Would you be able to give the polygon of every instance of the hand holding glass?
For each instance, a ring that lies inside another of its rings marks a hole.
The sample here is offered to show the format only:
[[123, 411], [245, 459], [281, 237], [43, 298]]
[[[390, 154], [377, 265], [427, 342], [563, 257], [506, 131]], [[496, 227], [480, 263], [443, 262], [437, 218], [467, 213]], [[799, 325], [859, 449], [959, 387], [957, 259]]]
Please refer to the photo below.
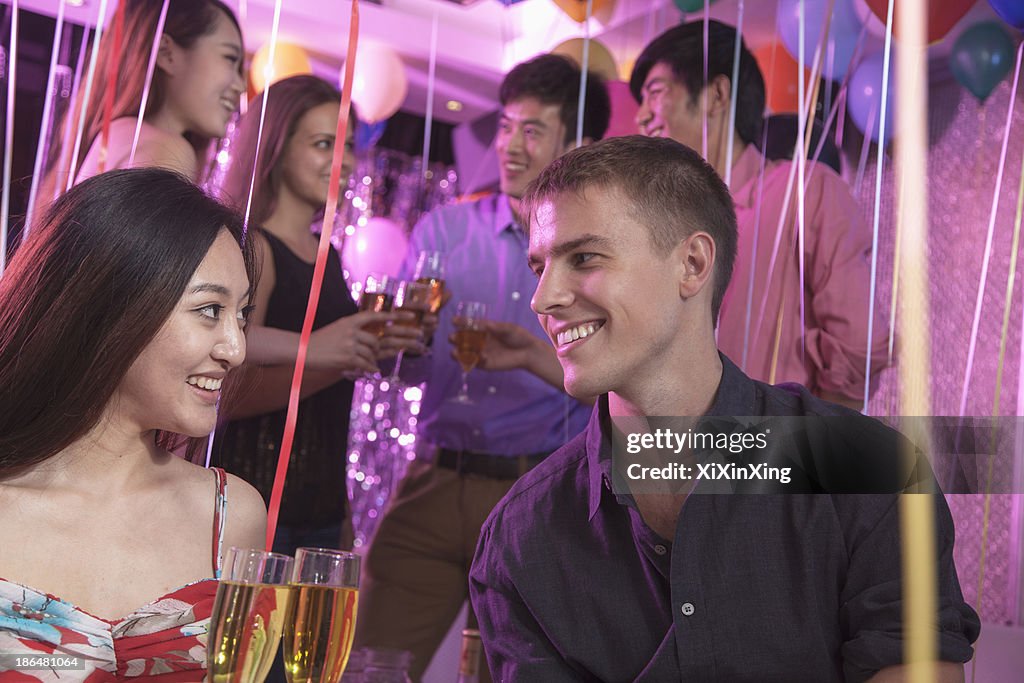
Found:
[[[372, 274], [367, 276], [360, 296], [359, 305], [359, 311], [390, 312], [393, 307], [395, 291], [393, 280], [386, 275]], [[380, 337], [384, 335], [386, 327], [385, 321], [366, 325], [363, 329]]]

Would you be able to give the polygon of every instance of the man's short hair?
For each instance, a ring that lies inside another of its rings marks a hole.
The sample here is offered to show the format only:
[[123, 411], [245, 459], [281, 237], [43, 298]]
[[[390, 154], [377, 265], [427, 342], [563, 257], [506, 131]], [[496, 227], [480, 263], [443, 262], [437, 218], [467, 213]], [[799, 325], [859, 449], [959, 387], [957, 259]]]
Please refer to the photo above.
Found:
[[634, 135], [613, 138], [573, 150], [555, 160], [528, 186], [521, 203], [524, 215], [531, 222], [539, 202], [567, 193], [575, 193], [578, 197], [590, 190], [618, 191], [630, 204], [637, 217], [648, 229], [648, 235], [656, 252], [667, 254], [689, 235], [699, 230], [707, 232], [715, 242], [716, 252], [713, 275], [712, 320], [717, 321], [723, 298], [731, 277], [737, 249], [737, 223], [732, 197], [720, 176], [697, 152], [671, 139]]
[[[564, 144], [575, 140], [576, 136], [581, 79], [581, 68], [571, 59], [561, 55], [545, 54], [517, 65], [506, 75], [500, 87], [499, 98], [502, 106], [527, 97], [532, 97], [544, 104], [559, 106], [560, 118], [565, 130]], [[593, 71], [588, 71], [582, 130], [582, 136], [596, 141], [603, 137], [610, 123], [611, 105], [604, 79]]]
[[[695, 103], [704, 86], [704, 21], [700, 20], [682, 24], [667, 30], [646, 46], [636, 61], [630, 79], [630, 90], [636, 100], [641, 101], [642, 88], [650, 70], [660, 62], [669, 66], [676, 80], [683, 84], [691, 94], [691, 103]], [[737, 93], [737, 101], [735, 127], [738, 135], [745, 142], [759, 146], [765, 105], [765, 86], [763, 77], [755, 59], [741, 38], [738, 79], [736, 84], [732, 84]], [[735, 28], [712, 19], [708, 24], [707, 83], [724, 74], [731, 84], [737, 33]]]

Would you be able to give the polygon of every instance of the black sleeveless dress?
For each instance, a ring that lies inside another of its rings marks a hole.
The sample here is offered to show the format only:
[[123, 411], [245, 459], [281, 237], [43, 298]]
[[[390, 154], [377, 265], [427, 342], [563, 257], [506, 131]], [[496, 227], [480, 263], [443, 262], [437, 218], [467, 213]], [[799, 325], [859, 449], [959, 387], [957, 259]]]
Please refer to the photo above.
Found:
[[[347, 511], [346, 458], [350, 411], [354, 386], [351, 381], [340, 381], [302, 400], [299, 405], [295, 437], [278, 522], [283, 525], [313, 528], [330, 527], [341, 523]], [[218, 428], [212, 462], [252, 484], [269, 503], [286, 417], [286, 409], [230, 422]], [[315, 266], [303, 261], [268, 231], [262, 231], [270, 246], [276, 274], [276, 284], [269, 301], [265, 326], [297, 332], [301, 330]], [[340, 260], [335, 250], [331, 248], [314, 325], [315, 329], [358, 311], [344, 281]]]

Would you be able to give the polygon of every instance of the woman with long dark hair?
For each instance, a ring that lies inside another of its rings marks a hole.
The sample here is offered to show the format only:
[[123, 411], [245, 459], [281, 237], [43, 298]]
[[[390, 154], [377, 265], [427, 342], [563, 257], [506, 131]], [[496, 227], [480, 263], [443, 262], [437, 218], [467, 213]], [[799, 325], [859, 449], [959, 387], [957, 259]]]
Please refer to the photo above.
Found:
[[[198, 681], [206, 663], [205, 638], [225, 547], [262, 547], [267, 519], [260, 495], [238, 478], [197, 466], [169, 452], [184, 439], [200, 440], [214, 428], [222, 381], [245, 357], [244, 323], [256, 276], [251, 247], [242, 247], [241, 219], [181, 176], [158, 168], [112, 171], [84, 181], [57, 200], [15, 256], [0, 283], [0, 545], [0, 652], [76, 655], [87, 669], [69, 674], [87, 681], [142, 676], [171, 681]], [[50, 670], [24, 672], [49, 681]]]
[[[228, 414], [232, 421], [219, 430], [214, 461], [253, 484], [269, 501], [281, 443], [298, 340], [311, 285], [318, 240], [310, 226], [323, 210], [328, 192], [340, 99], [338, 89], [314, 76], [296, 76], [274, 83], [261, 97], [267, 97], [263, 138], [256, 157], [256, 140], [262, 101], [257, 99], [240, 122], [223, 191], [241, 209], [249, 194], [250, 181], [255, 169], [250, 224], [261, 270], [250, 338], [250, 365], [261, 364], [246, 373], [246, 385]], [[275, 549], [284, 553], [305, 545], [336, 547], [349, 543], [345, 459], [354, 376], [376, 372], [381, 343], [375, 334], [362, 330], [365, 325], [395, 321], [397, 314], [358, 312], [344, 280], [338, 254], [331, 249], [308, 354], [296, 433], [275, 540]], [[354, 118], [349, 122], [342, 174], [345, 183], [353, 171], [352, 141]], [[415, 343], [415, 330], [395, 325], [387, 343]]]
[[[211, 139], [223, 137], [245, 89], [243, 70], [244, 50], [240, 27], [231, 9], [220, 0], [170, 0], [162, 34], [156, 36], [163, 0], [120, 0], [125, 3], [123, 34], [119, 42], [114, 19], [106, 29], [100, 44], [92, 87], [87, 100], [80, 96], [70, 107], [55, 137], [39, 199], [43, 206], [66, 189], [70, 175], [75, 183], [102, 171], [133, 166], [154, 166], [172, 169], [195, 181], [200, 179], [201, 169]], [[154, 39], [159, 41], [158, 54], [135, 155], [130, 156]], [[105, 115], [105, 98], [110, 90], [114, 92], [108, 140], [104, 146], [102, 131]], [[76, 151], [71, 134], [77, 130], [83, 107], [82, 143]], [[116, 79], [109, 83], [109, 70], [115, 61]]]

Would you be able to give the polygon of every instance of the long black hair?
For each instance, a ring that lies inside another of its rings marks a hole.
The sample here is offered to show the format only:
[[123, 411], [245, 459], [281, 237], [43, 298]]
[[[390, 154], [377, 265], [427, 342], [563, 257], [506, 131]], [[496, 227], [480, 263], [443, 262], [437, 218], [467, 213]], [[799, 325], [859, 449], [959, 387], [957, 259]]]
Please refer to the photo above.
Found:
[[256, 282], [255, 261], [250, 247], [242, 245], [242, 223], [236, 213], [209, 197], [187, 179], [172, 172], [153, 168], [111, 171], [86, 180], [58, 199], [13, 259], [0, 284], [0, 479], [38, 463], [65, 449], [95, 426], [132, 363], [157, 333], [179, 301], [193, 275], [221, 230], [227, 229], [240, 244], [250, 284]]

